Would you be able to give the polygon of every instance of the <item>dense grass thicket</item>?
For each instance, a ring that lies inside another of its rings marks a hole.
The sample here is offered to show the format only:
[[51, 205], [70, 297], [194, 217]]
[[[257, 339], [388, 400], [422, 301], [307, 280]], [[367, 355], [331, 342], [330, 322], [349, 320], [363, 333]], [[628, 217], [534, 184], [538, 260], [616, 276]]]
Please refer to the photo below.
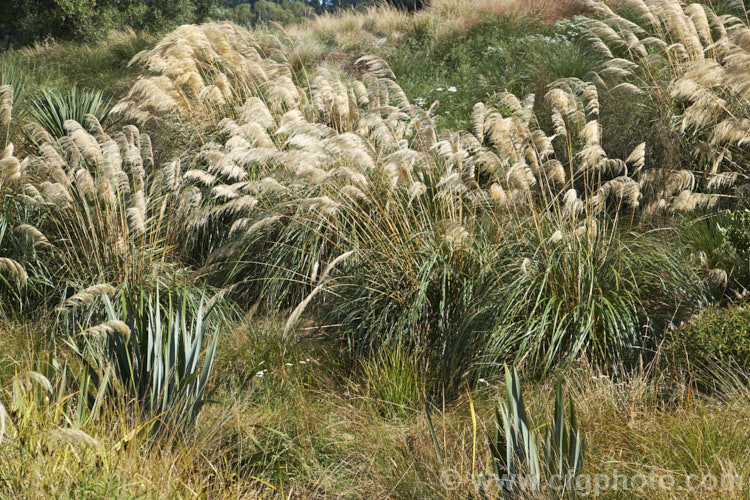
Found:
[[[675, 0], [435, 0], [417, 13], [378, 4], [358, 12], [321, 15], [302, 25], [247, 28], [230, 22], [187, 23], [160, 37], [129, 30], [111, 33], [100, 45], [49, 42], [0, 54], [0, 496], [146, 497], [543, 497], [682, 498], [699, 491], [685, 486], [697, 478], [701, 496], [742, 498], [743, 485], [712, 487], [709, 478], [750, 477], [747, 443], [750, 349], [746, 307], [750, 273], [750, 214], [747, 200], [750, 157], [750, 24], [742, 2], [684, 3]], [[644, 489], [600, 484], [613, 476], [661, 476], [663, 483]], [[571, 478], [561, 489], [553, 486], [560, 476]]]

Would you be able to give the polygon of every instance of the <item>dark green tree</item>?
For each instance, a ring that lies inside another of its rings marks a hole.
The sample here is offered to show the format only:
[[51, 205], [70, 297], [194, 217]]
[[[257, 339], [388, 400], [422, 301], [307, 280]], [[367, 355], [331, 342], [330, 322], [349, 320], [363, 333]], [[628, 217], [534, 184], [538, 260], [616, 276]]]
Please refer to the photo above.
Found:
[[47, 37], [62, 40], [92, 41], [106, 34], [107, 31], [128, 26], [138, 29], [163, 30], [181, 24], [205, 20], [215, 6], [219, 5], [219, 0], [14, 0], [12, 7], [0, 8], [0, 47], [17, 46], [29, 44]]
[[421, 9], [426, 6], [426, 0], [386, 0], [391, 4], [398, 8], [402, 9], [406, 9], [412, 11]]

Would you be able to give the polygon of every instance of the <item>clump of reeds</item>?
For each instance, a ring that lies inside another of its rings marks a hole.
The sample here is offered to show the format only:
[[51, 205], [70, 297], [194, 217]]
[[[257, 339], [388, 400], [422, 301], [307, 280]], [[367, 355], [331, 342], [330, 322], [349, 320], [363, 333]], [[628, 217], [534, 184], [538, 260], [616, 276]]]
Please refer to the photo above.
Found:
[[[669, 301], [666, 287], [650, 287], [657, 270], [636, 260], [640, 252], [656, 263], [660, 254], [636, 236], [629, 245], [616, 245], [638, 218], [653, 213], [687, 211], [717, 203], [717, 195], [693, 191], [698, 187], [688, 173], [647, 170], [646, 145], [638, 145], [626, 159], [610, 158], [602, 146], [598, 85], [573, 78], [554, 82], [545, 96], [554, 130], [543, 131], [535, 114], [535, 98], [501, 94], [504, 112], [479, 103], [474, 107], [472, 131], [439, 131], [427, 110], [411, 104], [385, 62], [369, 55], [358, 60], [359, 81], [321, 67], [305, 80], [293, 79], [291, 66], [261, 57], [251, 41], [232, 37], [230, 53], [250, 54], [255, 68], [265, 68], [268, 84], [246, 85], [237, 109], [219, 122], [223, 143], [207, 142], [184, 177], [192, 211], [189, 226], [196, 236], [192, 243], [207, 257], [202, 272], [250, 301], [297, 307], [292, 319], [316, 303], [330, 312], [355, 353], [364, 354], [396, 342], [427, 351], [422, 360], [442, 374], [435, 379], [456, 385], [479, 359], [494, 361], [512, 356], [544, 359], [547, 367], [585, 352], [607, 362], [646, 346], [651, 335], [641, 329], [645, 321], [658, 331], [669, 316], [700, 300], [701, 290], [676, 262], [662, 267], [666, 282], [679, 282], [688, 288], [686, 294]], [[139, 58], [181, 87], [176, 63], [163, 70], [172, 53], [172, 39], [235, 36], [231, 28], [211, 25], [180, 30]], [[211, 63], [213, 52], [194, 54], [184, 47], [185, 68]], [[634, 70], [632, 64], [616, 60], [606, 66], [616, 75]], [[541, 307], [552, 307], [539, 323], [520, 321]], [[327, 280], [322, 279], [323, 270], [353, 252]], [[498, 307], [498, 289], [515, 298]], [[135, 92], [125, 108], [140, 103]], [[338, 297], [357, 298], [336, 306]], [[612, 332], [612, 337], [598, 335], [601, 328]], [[575, 256], [565, 266], [557, 259]], [[401, 313], [406, 303], [416, 306]]]
[[[61, 265], [59, 278], [87, 285], [98, 282], [141, 283], [147, 276], [162, 275], [172, 265], [181, 228], [179, 205], [182, 201], [179, 163], [171, 163], [161, 167], [154, 166], [150, 138], [131, 125], [112, 135], [105, 132], [94, 117], [89, 116], [87, 125], [91, 132], [75, 121], [65, 121], [67, 133], [57, 141], [46, 140], [40, 144], [37, 156], [30, 157], [25, 187], [27, 204], [46, 214], [39, 229], [19, 225], [22, 232], [32, 237], [35, 244], [54, 248], [54, 255]], [[45, 137], [44, 132], [38, 129], [39, 137]]]

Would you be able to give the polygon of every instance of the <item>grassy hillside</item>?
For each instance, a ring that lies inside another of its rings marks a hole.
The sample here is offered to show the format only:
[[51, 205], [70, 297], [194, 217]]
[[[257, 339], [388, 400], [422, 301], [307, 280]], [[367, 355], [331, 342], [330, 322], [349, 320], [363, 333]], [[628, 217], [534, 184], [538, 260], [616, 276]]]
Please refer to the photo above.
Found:
[[302, 25], [245, 28], [229, 23], [186, 24], [167, 34], [114, 32], [101, 44], [46, 43], [0, 54], [0, 474], [0, 497], [453, 498], [599, 496], [609, 498], [743, 498], [750, 469], [747, 451], [748, 383], [747, 287], [750, 283], [750, 218], [747, 204], [750, 121], [748, 18], [740, 2], [483, 0], [436, 0], [416, 14], [385, 7], [318, 17]]

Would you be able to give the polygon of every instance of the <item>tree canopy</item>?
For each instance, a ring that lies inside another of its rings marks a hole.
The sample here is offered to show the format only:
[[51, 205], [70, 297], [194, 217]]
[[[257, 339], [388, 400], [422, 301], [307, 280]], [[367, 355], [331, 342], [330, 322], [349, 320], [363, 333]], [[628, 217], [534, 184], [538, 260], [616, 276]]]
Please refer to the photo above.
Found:
[[[208, 19], [228, 19], [245, 24], [253, 24], [257, 22], [275, 22], [286, 23], [295, 22], [318, 13], [343, 9], [357, 9], [376, 4], [379, 0], [15, 0], [13, 8], [0, 9], [0, 47], [21, 46], [50, 37], [55, 39], [89, 41], [99, 38], [111, 30], [128, 27], [158, 31], [171, 28], [180, 24], [198, 22]], [[398, 8], [413, 10], [423, 7], [427, 0], [384, 0]]]

